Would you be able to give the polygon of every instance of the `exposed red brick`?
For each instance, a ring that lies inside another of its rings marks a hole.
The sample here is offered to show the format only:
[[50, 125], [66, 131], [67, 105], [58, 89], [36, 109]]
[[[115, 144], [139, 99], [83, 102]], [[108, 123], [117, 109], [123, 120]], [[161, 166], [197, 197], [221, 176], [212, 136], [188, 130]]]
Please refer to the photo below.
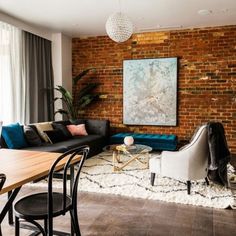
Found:
[[[97, 75], [94, 81], [101, 83], [97, 91], [106, 94], [100, 101], [91, 105], [81, 116], [86, 117], [102, 119], [109, 119], [111, 122], [112, 132], [130, 131], [135, 132], [176, 134], [180, 140], [188, 140], [192, 135], [196, 127], [203, 123], [210, 121], [221, 121], [224, 125], [229, 146], [232, 152], [236, 154], [236, 26], [219, 27], [196, 29], [162, 32], [157, 32], [137, 34], [133, 35], [131, 39], [124, 43], [118, 44], [112, 41], [107, 36], [91, 37], [82, 39], [76, 38], [73, 39], [73, 75], [77, 74], [86, 68], [91, 67], [97, 68]], [[123, 60], [128, 59], [160, 58], [163, 57], [179, 57], [178, 94], [178, 125], [174, 127], [148, 126], [127, 126], [122, 124], [123, 108]], [[74, 87], [73, 89], [74, 93], [78, 88]]]

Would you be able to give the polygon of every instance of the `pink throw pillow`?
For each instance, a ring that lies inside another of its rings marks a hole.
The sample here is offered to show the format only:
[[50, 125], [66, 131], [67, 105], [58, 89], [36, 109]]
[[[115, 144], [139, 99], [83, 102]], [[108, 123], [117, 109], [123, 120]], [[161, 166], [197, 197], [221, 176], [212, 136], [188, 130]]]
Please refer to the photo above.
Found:
[[85, 128], [85, 124], [81, 124], [77, 125], [68, 125], [66, 126], [67, 128], [73, 137], [74, 136], [79, 135], [84, 136], [88, 135], [88, 134]]

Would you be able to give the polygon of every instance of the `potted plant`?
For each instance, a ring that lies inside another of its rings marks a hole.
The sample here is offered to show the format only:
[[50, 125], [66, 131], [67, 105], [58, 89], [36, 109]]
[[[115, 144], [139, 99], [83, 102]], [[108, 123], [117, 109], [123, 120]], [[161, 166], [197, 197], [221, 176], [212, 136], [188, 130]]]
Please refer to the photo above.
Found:
[[[86, 85], [85, 85], [79, 92], [74, 94], [74, 96], [66, 89], [62, 86], [58, 85], [55, 87], [55, 91], [56, 90], [60, 93], [61, 97], [55, 97], [54, 102], [58, 100], [62, 100], [63, 106], [65, 108], [59, 109], [53, 114], [55, 115], [58, 113], [64, 115], [66, 115], [68, 119], [73, 120], [77, 119], [78, 117], [78, 110], [82, 110], [98, 97], [99, 97], [99, 94], [95, 93], [93, 93], [93, 90], [100, 84], [98, 83], [90, 83]], [[73, 86], [77, 85], [80, 80], [86, 75], [90, 72], [96, 73], [96, 69], [94, 68], [89, 68], [83, 71], [78, 75], [73, 78]]]

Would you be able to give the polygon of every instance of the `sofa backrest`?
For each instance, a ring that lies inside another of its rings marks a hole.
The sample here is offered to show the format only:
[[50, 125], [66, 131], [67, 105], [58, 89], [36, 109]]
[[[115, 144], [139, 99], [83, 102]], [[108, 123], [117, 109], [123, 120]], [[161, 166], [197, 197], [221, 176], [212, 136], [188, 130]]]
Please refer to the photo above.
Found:
[[60, 121], [53, 121], [53, 123], [56, 123], [64, 125], [64, 126], [69, 125], [72, 123], [68, 120], [62, 120]]
[[100, 120], [92, 119], [88, 119], [86, 120], [85, 121], [86, 129], [89, 135], [90, 134], [94, 134], [101, 135], [108, 138], [110, 134], [110, 124], [109, 120]]
[[[105, 137], [109, 137], [110, 125], [110, 124], [109, 120], [105, 120], [91, 119], [78, 119], [73, 122], [75, 124], [85, 124], [86, 130], [88, 134], [92, 134], [101, 135]], [[68, 120], [64, 121], [55, 121], [55, 123], [59, 123], [65, 125], [65, 126], [70, 124], [72, 123]]]

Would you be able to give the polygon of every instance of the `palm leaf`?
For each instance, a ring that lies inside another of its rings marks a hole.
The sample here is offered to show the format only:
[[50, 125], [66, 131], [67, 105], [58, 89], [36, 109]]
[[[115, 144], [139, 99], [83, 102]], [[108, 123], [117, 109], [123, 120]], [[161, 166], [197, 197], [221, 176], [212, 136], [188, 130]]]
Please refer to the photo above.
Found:
[[55, 97], [53, 100], [54, 103], [56, 101], [63, 98], [60, 97]]
[[68, 112], [68, 116], [72, 116], [70, 117], [73, 118], [78, 115], [76, 114], [75, 109], [73, 106], [73, 98], [70, 92], [61, 86], [59, 85], [54, 89], [57, 90], [62, 96], [62, 97], [57, 99], [61, 99], [65, 105]]
[[99, 83], [91, 83], [85, 86], [85, 87], [81, 89], [77, 96], [78, 96], [77, 98], [79, 99], [83, 97], [84, 96], [89, 93], [99, 85]]
[[[100, 96], [97, 94], [93, 94], [92, 91], [94, 89], [100, 84], [98, 83], [89, 83], [83, 87], [74, 97], [72, 95], [68, 90], [63, 87], [59, 85], [56, 86], [55, 90], [59, 92], [61, 96], [62, 97], [59, 96], [54, 99], [54, 102], [60, 99], [63, 103], [63, 109], [60, 109], [54, 113], [58, 113], [67, 115], [70, 119], [76, 119], [78, 115], [78, 108], [82, 109], [88, 105], [94, 100]], [[89, 68], [83, 71], [73, 79], [73, 83], [75, 86], [80, 79], [81, 79], [91, 71], [95, 72], [97, 70], [94, 68]], [[72, 100], [76, 98], [76, 102]]]
[[55, 89], [55, 90], [59, 91], [64, 98], [68, 100], [72, 100], [72, 96], [70, 92], [61, 86], [58, 85]]
[[78, 105], [80, 108], [83, 108], [87, 106], [88, 105], [97, 98], [99, 97], [99, 94], [88, 94], [84, 96], [79, 100]]
[[94, 68], [89, 68], [83, 71], [78, 75], [73, 78], [73, 85], [76, 85], [78, 81], [91, 71], [95, 72], [97, 70]]
[[58, 113], [61, 114], [70, 115], [67, 113], [69, 112], [63, 109], [58, 109], [55, 113], [54, 111], [54, 115]]

